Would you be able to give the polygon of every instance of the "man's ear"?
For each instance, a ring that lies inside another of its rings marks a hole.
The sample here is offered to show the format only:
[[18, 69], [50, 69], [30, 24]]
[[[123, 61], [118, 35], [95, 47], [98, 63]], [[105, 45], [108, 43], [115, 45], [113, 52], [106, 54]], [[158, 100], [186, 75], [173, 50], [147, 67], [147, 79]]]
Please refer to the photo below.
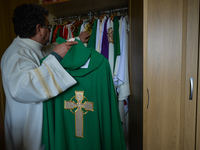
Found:
[[42, 34], [41, 29], [41, 25], [39, 24], [37, 24], [36, 29], [36, 34], [37, 34], [41, 36]]

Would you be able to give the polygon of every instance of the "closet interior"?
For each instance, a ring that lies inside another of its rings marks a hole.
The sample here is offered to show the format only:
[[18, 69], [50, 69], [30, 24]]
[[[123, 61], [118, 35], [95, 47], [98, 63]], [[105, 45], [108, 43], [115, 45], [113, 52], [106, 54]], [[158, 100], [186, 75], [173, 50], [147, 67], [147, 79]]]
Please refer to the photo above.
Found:
[[[57, 37], [61, 37], [67, 40], [71, 38], [77, 37], [81, 31], [86, 31], [92, 35], [94, 27], [99, 29], [95, 32], [96, 36], [95, 38], [96, 42], [96, 46], [92, 47], [95, 49], [107, 58], [109, 61], [113, 77], [113, 81], [116, 88], [116, 92], [118, 93], [119, 107], [124, 134], [126, 142], [128, 148], [128, 105], [129, 101], [128, 98], [130, 94], [129, 78], [128, 65], [128, 38], [129, 28], [128, 5], [128, 1], [117, 1], [114, 3], [111, 1], [107, 1], [107, 6], [105, 3], [101, 6], [99, 1], [95, 2], [95, 7], [90, 8], [91, 3], [85, 7], [81, 4], [79, 9], [79, 5], [73, 5], [76, 3], [69, 3], [69, 1], [63, 2], [55, 1], [57, 2], [53, 2], [41, 4], [48, 9], [51, 14], [48, 19], [53, 26], [51, 32], [50, 41], [55, 42]], [[106, 50], [103, 51], [104, 44], [101, 45], [100, 39], [105, 40], [104, 32], [107, 27], [106, 36], [108, 36], [109, 52]], [[118, 49], [117, 56], [116, 60], [114, 54], [117, 48]], [[86, 43], [85, 46], [89, 46], [90, 39], [87, 45]], [[81, 3], [81, 0], [76, 2]], [[106, 22], [106, 25], [101, 23]], [[57, 11], [54, 12], [55, 7]], [[116, 21], [119, 22], [117, 26]], [[114, 40], [118, 38], [120, 40]], [[93, 22], [97, 21], [96, 24]], [[63, 9], [63, 11], [58, 11]], [[121, 73], [124, 72], [124, 75]], [[122, 87], [122, 83], [124, 84]]]
[[[50, 39], [51, 42], [55, 42], [55, 40], [59, 36], [66, 39], [66, 40], [72, 37], [76, 37], [80, 31], [88, 30], [89, 26], [93, 26], [94, 20], [102, 20], [99, 22], [103, 22], [107, 19], [107, 30], [117, 17], [119, 21], [119, 26], [117, 29], [121, 37], [125, 34], [129, 34], [128, 0], [123, 1], [121, 0], [111, 1], [113, 0], [102, 1], [96, 0], [98, 1], [82, 1], [78, 0], [74, 1], [66, 1], [57, 1], [51, 2], [45, 1], [41, 1], [40, 4], [49, 10], [50, 14], [48, 18], [50, 24], [54, 26], [51, 30], [51, 34]], [[125, 38], [120, 38], [119, 39], [118, 43], [121, 48], [126, 42], [126, 54], [122, 54], [122, 50], [120, 56], [121, 59], [119, 63], [114, 63], [108, 58], [111, 67], [111, 71], [113, 75], [113, 79], [116, 90], [118, 94], [119, 106], [122, 124], [127, 147], [127, 150], [129, 146], [128, 141], [129, 137], [128, 124], [128, 104], [129, 102], [128, 98], [130, 94], [129, 78], [128, 65], [128, 35], [125, 40], [121, 40]], [[120, 84], [117, 78], [121, 79], [125, 77], [118, 77], [117, 72], [119, 72], [116, 66], [120, 66], [120, 63], [126, 62], [126, 64], [121, 72], [126, 72], [126, 81], [123, 80], [126, 86], [119, 88], [118, 85]], [[105, 56], [102, 51], [99, 47], [97, 40], [94, 48], [106, 57], [110, 57], [111, 56]], [[114, 40], [115, 33], [116, 34], [112, 25], [112, 32], [107, 34], [112, 34]], [[110, 44], [111, 42], [114, 46], [112, 38], [109, 42], [109, 55], [110, 55]], [[123, 29], [125, 25], [125, 32], [123, 35]], [[122, 58], [126, 61], [121, 62]], [[82, 22], [82, 26], [81, 26], [79, 22]], [[77, 25], [75, 24], [79, 24], [79, 30]], [[87, 31], [91, 34], [93, 32]], [[117, 57], [116, 62], [119, 61]], [[123, 90], [125, 92], [119, 92]], [[121, 93], [127, 93], [122, 95]], [[121, 23], [126, 22], [127, 23]]]

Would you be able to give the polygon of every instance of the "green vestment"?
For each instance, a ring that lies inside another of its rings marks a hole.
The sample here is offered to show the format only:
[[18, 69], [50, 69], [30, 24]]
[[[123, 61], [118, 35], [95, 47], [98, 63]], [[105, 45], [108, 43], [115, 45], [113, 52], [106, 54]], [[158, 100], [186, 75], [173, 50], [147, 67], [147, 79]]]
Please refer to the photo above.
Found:
[[92, 48], [95, 49], [96, 41], [96, 36], [97, 24], [97, 20], [98, 19], [94, 20], [92, 31], [92, 32], [87, 45], [88, 48]]
[[[43, 136], [43, 142], [46, 150], [125, 150], [126, 148], [119, 114], [117, 98], [115, 92], [109, 63], [105, 57], [92, 48], [86, 48], [78, 39], [78, 44], [71, 47], [70, 49], [61, 62], [62, 66], [66, 69], [66, 71], [72, 75], [77, 82], [77, 84], [75, 85], [56, 97], [43, 103], [44, 111]], [[88, 60], [89, 58], [90, 60], [88, 68], [81, 68]]]
[[115, 16], [114, 18], [113, 25], [113, 29], [114, 27], [113, 31], [113, 35], [114, 47], [114, 65], [116, 61], [116, 58], [119, 54], [120, 56], [120, 44], [119, 29], [119, 20], [117, 16]]

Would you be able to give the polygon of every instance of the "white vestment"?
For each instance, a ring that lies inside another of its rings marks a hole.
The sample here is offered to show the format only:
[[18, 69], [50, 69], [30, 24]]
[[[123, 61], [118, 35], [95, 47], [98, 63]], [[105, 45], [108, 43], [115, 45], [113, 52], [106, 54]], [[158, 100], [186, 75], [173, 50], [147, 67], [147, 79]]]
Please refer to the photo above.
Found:
[[60, 64], [54, 56], [50, 54], [46, 57], [40, 66], [40, 60], [48, 54], [43, 50], [42, 45], [30, 39], [17, 37], [9, 47], [4, 54], [1, 61], [1, 68], [2, 78], [6, 99], [5, 122], [5, 136], [6, 146], [7, 150], [40, 150], [41, 148], [42, 127], [43, 115], [43, 101], [47, 100], [55, 96], [64, 91], [76, 83], [76, 82], [65, 70]]
[[97, 23], [96, 36], [96, 41], [95, 44], [96, 42], [95, 46], [95, 50], [97, 50], [100, 36], [100, 19], [98, 19]]
[[124, 80], [124, 79], [119, 77], [118, 73], [121, 72], [119, 70], [120, 68], [119, 67], [121, 59], [122, 48], [121, 47], [121, 37], [122, 25], [123, 17], [121, 17], [119, 21], [119, 32], [120, 46], [120, 55], [117, 56], [116, 59], [114, 70], [114, 83], [116, 87], [117, 87], [125, 82], [123, 82]]
[[117, 89], [119, 94], [118, 96], [118, 100], [123, 100], [127, 99], [130, 94], [129, 76], [128, 65], [128, 30], [127, 32], [128, 26], [128, 16], [124, 17], [123, 19], [121, 33], [120, 45], [121, 53], [120, 62], [118, 70], [118, 78], [123, 81], [123, 84], [120, 84], [118, 88]]
[[96, 50], [100, 53], [101, 53], [102, 47], [102, 41], [103, 37], [104, 25], [106, 19], [106, 15], [102, 20], [101, 22], [100, 20], [99, 27], [99, 38], [97, 39], [99, 39]]
[[121, 119], [122, 123], [123, 122], [122, 126], [124, 131], [124, 135], [125, 139], [128, 139], [128, 132], [128, 112], [127, 107], [124, 107], [124, 101], [125, 99], [128, 104], [128, 97], [130, 94], [129, 76], [128, 67], [128, 30], [127, 32], [128, 26], [128, 16], [127, 16], [123, 18], [120, 34], [120, 51], [121, 49], [120, 63], [119, 65], [117, 77], [119, 81], [123, 81], [124, 82], [117, 87], [117, 88], [119, 104], [119, 108]]
[[109, 29], [108, 34], [110, 34], [109, 37], [109, 59], [108, 59], [110, 64], [112, 75], [113, 77], [114, 67], [114, 50], [113, 35], [113, 21], [111, 19], [107, 20], [109, 21], [108, 31]]

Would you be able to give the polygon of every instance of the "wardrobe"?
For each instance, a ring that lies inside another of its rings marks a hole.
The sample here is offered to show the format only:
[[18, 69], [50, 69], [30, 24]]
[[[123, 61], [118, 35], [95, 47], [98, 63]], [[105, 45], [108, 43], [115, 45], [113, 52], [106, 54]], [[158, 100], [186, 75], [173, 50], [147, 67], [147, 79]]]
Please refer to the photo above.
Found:
[[142, 2], [130, 1], [130, 17], [132, 25], [131, 24], [130, 53], [131, 87], [130, 114], [130, 148], [133, 149], [136, 145], [136, 149], [153, 150], [189, 150], [200, 149], [199, 144], [199, 94], [199, 39], [199, 0], [145, 0]]
[[[51, 13], [50, 22], [56, 17], [85, 14], [94, 11], [128, 7], [129, 11], [129, 65], [131, 93], [129, 107], [129, 133], [128, 146], [130, 150], [200, 150], [200, 95], [200, 78], [199, 73], [200, 69], [199, 36], [199, 0], [94, 0], [60, 0], [62, 1], [41, 5], [48, 9]], [[43, 0], [39, 0], [40, 5]]]
[[[129, 9], [129, 19], [130, 23], [129, 36], [129, 65], [131, 90], [129, 110], [129, 149], [143, 150], [189, 150], [200, 149], [199, 142], [200, 131], [199, 130], [200, 126], [199, 121], [200, 120], [199, 99], [198, 93], [200, 92], [200, 88], [198, 87], [199, 77], [199, 0], [128, 0], [130, 1], [116, 0], [94, 1], [90, 0], [82, 1], [74, 0], [64, 2], [44, 5], [51, 13], [57, 17], [64, 15], [70, 15], [78, 13], [83, 13], [97, 10], [108, 9], [114, 7], [122, 7], [127, 6]], [[64, 11], [64, 6], [67, 11]]]
[[130, 74], [131, 88], [130, 111], [130, 122], [129, 126], [130, 140], [130, 149], [159, 150], [196, 150], [200, 149], [199, 142], [200, 128], [199, 120], [200, 116], [199, 111], [199, 91], [199, 51], [199, 0], [144, 0], [141, 2], [131, 0], [133, 1], [129, 1], [130, 15]]

